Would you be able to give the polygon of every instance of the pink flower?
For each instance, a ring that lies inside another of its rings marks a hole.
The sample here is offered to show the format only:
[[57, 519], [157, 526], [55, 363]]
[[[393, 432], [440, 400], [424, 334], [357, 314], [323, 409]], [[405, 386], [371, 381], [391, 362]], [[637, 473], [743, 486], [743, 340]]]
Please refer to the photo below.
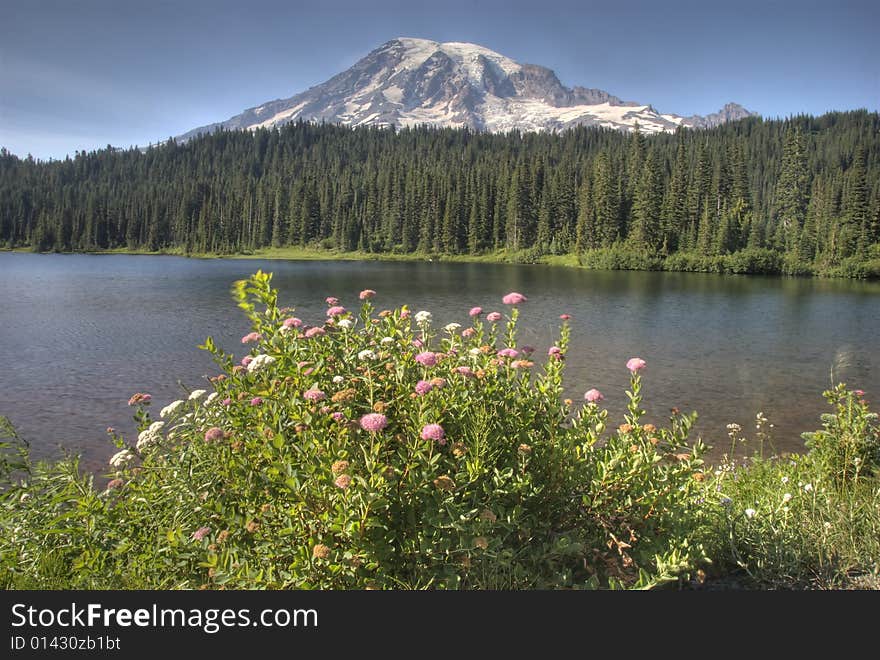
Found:
[[466, 377], [474, 377], [475, 375], [473, 371], [470, 367], [466, 366], [460, 366], [455, 369], [457, 373]]
[[492, 322], [490, 323], [495, 323], [501, 320], [502, 316], [500, 313], [496, 312], [490, 312], [486, 317], [487, 321]]
[[301, 327], [303, 323], [301, 319], [295, 317], [291, 317], [284, 320], [282, 325], [287, 328], [293, 327], [297, 328]]
[[431, 423], [424, 426], [421, 432], [421, 438], [424, 440], [433, 440], [442, 445], [446, 444], [444, 428], [438, 424]]
[[128, 404], [130, 406], [141, 404], [145, 405], [150, 403], [152, 399], [151, 395], [147, 393], [136, 393], [129, 399]]
[[231, 405], [232, 404], [232, 400], [229, 396], [222, 401], [222, 405], [227, 407]]
[[584, 394], [584, 398], [586, 402], [592, 403], [596, 403], [605, 399], [600, 391], [594, 388], [589, 390]]
[[314, 372], [314, 368], [312, 367], [310, 367], [304, 370], [303, 373], [304, 376], [308, 376], [310, 375]]
[[361, 291], [359, 295], [359, 300], [365, 300], [373, 298], [376, 294], [376, 291], [370, 289], [366, 289]]
[[516, 292], [512, 292], [502, 297], [502, 302], [507, 305], [518, 305], [528, 300], [523, 294]]
[[498, 351], [497, 355], [501, 357], [515, 358], [519, 355], [518, 351], [512, 348], [505, 348]]
[[433, 389], [433, 385], [428, 381], [423, 380], [419, 380], [415, 387], [415, 392], [420, 395], [425, 395]]
[[348, 311], [344, 307], [340, 306], [331, 306], [326, 312], [328, 317], [336, 316], [340, 316], [346, 313]]
[[339, 423], [345, 420], [345, 415], [341, 412], [334, 412], [331, 416], [333, 420]]
[[630, 358], [626, 364], [627, 369], [633, 374], [635, 374], [646, 367], [646, 363], [643, 359], [639, 358]]
[[378, 432], [384, 429], [388, 423], [387, 417], [385, 415], [378, 413], [370, 413], [362, 416], [360, 419], [359, 423], [362, 429], [371, 432]]
[[421, 365], [426, 367], [430, 367], [436, 365], [437, 361], [437, 357], [435, 353], [428, 351], [417, 354], [415, 357], [415, 361]]
[[346, 474], [342, 474], [335, 479], [334, 484], [339, 488], [345, 490], [350, 486], [352, 480], [350, 476]]
[[215, 442], [223, 439], [224, 435], [223, 430], [217, 427], [212, 427], [205, 432], [204, 437], [205, 442]]
[[192, 538], [196, 541], [202, 541], [211, 531], [209, 527], [200, 527], [197, 531], [193, 533]]
[[410, 310], [406, 309], [402, 310], [401, 309], [400, 318], [402, 319], [406, 319], [407, 317], [408, 319], [411, 314]]
[[334, 297], [327, 297], [325, 300], [327, 305], [332, 307], [333, 306], [338, 305], [339, 301], [339, 299]]
[[548, 356], [554, 357], [558, 359], [562, 356], [562, 349], [556, 346], [551, 346], [548, 350]]
[[561, 320], [566, 321], [571, 319], [571, 317], [569, 314], [565, 313], [563, 315], [562, 313], [559, 317]]
[[478, 306], [472, 307], [469, 312], [469, 316], [473, 317], [478, 316], [482, 314], [483, 310], [481, 307]]
[[250, 404], [252, 406], [258, 406], [262, 404], [264, 400], [260, 397], [255, 397], [251, 399]]
[[241, 366], [247, 367], [253, 360], [253, 356], [246, 356], [242, 358], [241, 362]]
[[261, 334], [256, 332], [251, 332], [241, 338], [241, 343], [244, 344], [252, 342], [259, 341], [263, 338]]
[[325, 393], [319, 389], [315, 388], [311, 388], [303, 393], [304, 398], [310, 401], [315, 402], [320, 401], [325, 399], [326, 397]]
[[304, 336], [307, 338], [312, 338], [317, 336], [321, 336], [326, 334], [326, 332], [323, 328], [317, 327], [312, 327], [305, 331]]
[[416, 339], [411, 342], [413, 346], [417, 348], [421, 348], [425, 345], [423, 341], [419, 339]]
[[473, 327], [469, 327], [469, 328], [464, 329], [460, 335], [464, 338], [469, 338], [473, 337], [476, 333], [476, 331]]
[[852, 392], [858, 397], [864, 397], [865, 393], [864, 390], [858, 389], [856, 389]]

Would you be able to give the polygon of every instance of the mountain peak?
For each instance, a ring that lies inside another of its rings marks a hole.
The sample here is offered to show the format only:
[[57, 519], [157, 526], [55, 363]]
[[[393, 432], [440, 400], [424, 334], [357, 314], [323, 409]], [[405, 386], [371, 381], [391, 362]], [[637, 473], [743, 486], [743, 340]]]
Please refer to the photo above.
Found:
[[403, 127], [424, 124], [498, 132], [513, 131], [556, 131], [579, 125], [594, 125], [630, 131], [637, 122], [642, 132], [673, 131], [680, 126], [707, 127], [753, 115], [737, 103], [729, 103], [714, 115], [685, 117], [660, 113], [649, 104], [625, 102], [603, 90], [564, 86], [551, 69], [533, 64], [523, 64], [481, 45], [464, 42], [440, 42], [422, 38], [401, 36], [386, 42], [344, 71], [325, 82], [290, 98], [268, 102], [250, 109], [224, 122], [195, 129], [180, 137], [184, 140], [220, 127], [228, 129], [254, 129], [281, 125], [302, 119], [352, 125], [388, 125]]

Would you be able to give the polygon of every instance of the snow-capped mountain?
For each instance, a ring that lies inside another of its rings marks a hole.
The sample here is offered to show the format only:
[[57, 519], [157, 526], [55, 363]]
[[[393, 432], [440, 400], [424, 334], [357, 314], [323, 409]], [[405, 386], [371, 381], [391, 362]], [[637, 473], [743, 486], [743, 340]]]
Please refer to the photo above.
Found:
[[385, 43], [348, 69], [325, 82], [287, 99], [271, 101], [250, 109], [226, 121], [194, 129], [180, 137], [184, 140], [220, 127], [228, 129], [252, 129], [276, 126], [302, 119], [349, 125], [392, 125], [402, 127], [424, 124], [499, 132], [515, 129], [523, 131], [555, 131], [578, 125], [594, 125], [629, 131], [637, 124], [643, 132], [674, 131], [678, 126], [709, 127], [755, 114], [734, 103], [727, 104], [720, 112], [703, 117], [696, 115], [689, 117], [660, 113], [651, 106], [622, 100], [602, 90], [563, 86], [552, 70], [538, 65], [520, 63], [479, 45], [454, 42], [441, 43], [418, 38], [398, 38]]

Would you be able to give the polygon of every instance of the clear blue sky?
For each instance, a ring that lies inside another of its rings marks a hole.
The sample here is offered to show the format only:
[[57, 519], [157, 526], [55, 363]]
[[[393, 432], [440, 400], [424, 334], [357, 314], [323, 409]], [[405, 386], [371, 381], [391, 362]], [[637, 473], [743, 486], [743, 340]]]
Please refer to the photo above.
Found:
[[726, 2], [667, 0], [540, 1], [437, 0], [427, 3], [380, 0], [357, 2], [153, 0], [0, 0], [0, 144], [16, 154], [58, 159], [79, 149], [147, 144], [229, 116], [270, 99], [285, 98], [329, 78], [387, 40], [401, 36], [480, 43], [518, 61], [541, 64], [554, 69], [563, 84], [602, 88], [622, 98], [652, 104], [660, 111], [685, 115], [710, 113], [732, 100], [769, 117], [860, 108], [878, 110], [880, 99], [880, 1], [783, 2], [748, 0]]

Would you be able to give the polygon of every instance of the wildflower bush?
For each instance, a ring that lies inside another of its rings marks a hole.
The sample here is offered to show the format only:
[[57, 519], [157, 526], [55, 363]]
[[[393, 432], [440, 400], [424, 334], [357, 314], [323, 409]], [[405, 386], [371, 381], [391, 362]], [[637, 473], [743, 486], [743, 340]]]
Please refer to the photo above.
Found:
[[[742, 466], [724, 461], [713, 475], [713, 497], [708, 498], [717, 515], [717, 544], [712, 553], [722, 571], [741, 570], [751, 586], [794, 587], [840, 587], [865, 586], [880, 589], [880, 428], [861, 391], [848, 391], [843, 384], [823, 393], [835, 412], [822, 415], [822, 430], [803, 434], [809, 453], [765, 459], [760, 454]], [[759, 414], [757, 427], [759, 436], [766, 434], [766, 419]]]
[[374, 291], [362, 291], [360, 308], [352, 312], [330, 297], [325, 319], [311, 326], [279, 306], [268, 273], [235, 284], [234, 295], [253, 326], [242, 341], [249, 354], [238, 360], [208, 339], [204, 345], [220, 368], [209, 384], [162, 408], [158, 415], [148, 393], [131, 397], [140, 432], [135, 442], [115, 434], [109, 483], [101, 487], [70, 458], [51, 464], [7, 463], [0, 521], [0, 581], [7, 587], [58, 588], [545, 588], [650, 587], [676, 578], [707, 559], [701, 535], [710, 520], [701, 444], [687, 441], [695, 415], [675, 414], [664, 429], [644, 422], [641, 400], [642, 359], [630, 359], [631, 383], [627, 416], [616, 428], [609, 422], [599, 390], [590, 389], [581, 403], [562, 399], [569, 317], [563, 314], [558, 342], [539, 351], [517, 344], [517, 319], [526, 297], [508, 293], [500, 311], [461, 310], [468, 323], [436, 327], [429, 312], [412, 313], [406, 307], [376, 312]]

